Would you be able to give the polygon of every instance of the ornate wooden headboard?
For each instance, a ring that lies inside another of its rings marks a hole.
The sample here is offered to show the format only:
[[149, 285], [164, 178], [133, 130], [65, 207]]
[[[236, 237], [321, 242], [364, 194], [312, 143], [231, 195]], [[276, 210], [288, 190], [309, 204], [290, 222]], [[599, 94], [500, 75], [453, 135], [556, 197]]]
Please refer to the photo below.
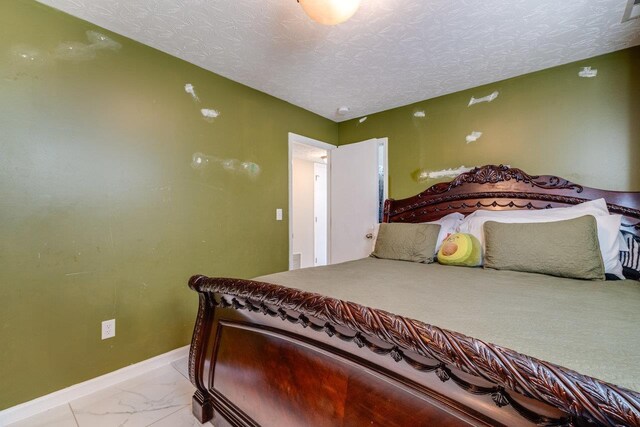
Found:
[[555, 176], [547, 175], [533, 176], [519, 169], [500, 165], [486, 165], [461, 174], [451, 181], [434, 185], [416, 196], [398, 200], [389, 199], [385, 202], [383, 222], [409, 222], [413, 223], [433, 221], [453, 212], [468, 214], [479, 209], [498, 210], [543, 209], [573, 205], [587, 201], [602, 198], [606, 199], [610, 213], [623, 214], [623, 224], [629, 227], [629, 231], [640, 237], [640, 192], [626, 192], [608, 191], [586, 187]]
[[640, 245], [640, 192], [627, 192], [609, 191], [585, 187], [556, 176], [546, 175], [530, 175], [519, 169], [500, 165], [485, 165], [459, 175], [450, 182], [438, 183], [415, 196], [399, 200], [390, 199], [385, 201], [383, 222], [403, 222], [414, 223], [434, 221], [452, 212], [458, 212], [466, 215], [480, 209], [495, 210], [537, 210], [574, 205], [595, 199], [604, 198], [611, 214], [622, 214], [625, 237], [632, 251], [621, 253], [621, 260], [627, 277], [640, 279], [640, 261], [636, 250]]

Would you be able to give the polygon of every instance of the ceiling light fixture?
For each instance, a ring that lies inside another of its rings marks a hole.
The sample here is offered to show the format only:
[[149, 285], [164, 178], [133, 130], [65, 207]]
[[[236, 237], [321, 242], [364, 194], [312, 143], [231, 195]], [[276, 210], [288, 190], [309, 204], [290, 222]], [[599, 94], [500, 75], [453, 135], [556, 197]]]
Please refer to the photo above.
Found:
[[324, 25], [336, 25], [346, 21], [352, 17], [358, 9], [360, 4], [360, 0], [297, 0], [300, 4], [307, 15], [315, 21]]

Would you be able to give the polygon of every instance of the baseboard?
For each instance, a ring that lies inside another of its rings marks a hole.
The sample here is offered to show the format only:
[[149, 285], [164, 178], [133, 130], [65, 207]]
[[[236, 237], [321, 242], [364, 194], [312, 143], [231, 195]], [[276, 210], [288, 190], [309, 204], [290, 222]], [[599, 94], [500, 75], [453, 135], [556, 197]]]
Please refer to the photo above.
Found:
[[21, 420], [64, 404], [140, 375], [163, 366], [167, 365], [188, 355], [189, 345], [171, 351], [89, 380], [71, 386], [66, 388], [18, 405], [0, 411], [0, 426], [4, 426]]

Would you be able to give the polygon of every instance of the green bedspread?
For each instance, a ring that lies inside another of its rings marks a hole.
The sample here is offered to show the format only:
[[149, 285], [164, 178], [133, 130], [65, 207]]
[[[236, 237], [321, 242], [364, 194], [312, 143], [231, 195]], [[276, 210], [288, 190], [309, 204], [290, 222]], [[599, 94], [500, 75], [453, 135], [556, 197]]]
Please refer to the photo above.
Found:
[[560, 278], [538, 274], [425, 264], [368, 258], [329, 266], [310, 268], [262, 276], [258, 280], [317, 293], [387, 311], [455, 331], [526, 354], [629, 389], [640, 391], [640, 283], [635, 281], [588, 281]]

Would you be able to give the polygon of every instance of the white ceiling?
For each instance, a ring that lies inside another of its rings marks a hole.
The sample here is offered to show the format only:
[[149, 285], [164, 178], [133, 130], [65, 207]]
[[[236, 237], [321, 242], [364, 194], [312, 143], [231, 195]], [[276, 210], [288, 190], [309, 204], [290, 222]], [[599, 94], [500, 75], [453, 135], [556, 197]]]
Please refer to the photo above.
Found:
[[327, 150], [313, 146], [301, 143], [295, 143], [295, 141], [292, 145], [292, 157], [298, 159], [304, 160], [317, 163], [326, 163]]
[[[342, 121], [449, 93], [640, 44], [640, 18], [621, 23], [627, 0], [363, 0], [361, 8], [351, 20], [339, 26], [328, 27], [312, 22], [294, 0], [38, 0], [66, 12], [336, 121]], [[340, 117], [336, 111], [339, 106], [349, 106], [350, 113]]]

